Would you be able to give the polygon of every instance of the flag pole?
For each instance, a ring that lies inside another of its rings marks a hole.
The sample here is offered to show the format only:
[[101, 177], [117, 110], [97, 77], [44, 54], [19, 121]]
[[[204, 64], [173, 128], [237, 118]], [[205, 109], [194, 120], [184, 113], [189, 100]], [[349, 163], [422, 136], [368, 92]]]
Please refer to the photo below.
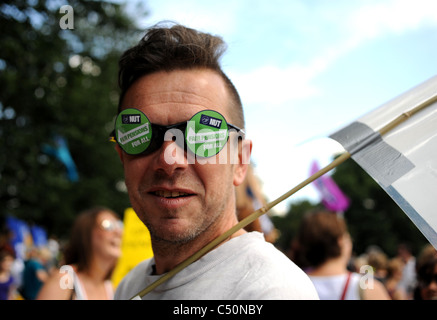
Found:
[[[356, 152], [362, 149], [373, 142], [373, 139], [360, 144], [359, 148], [354, 148], [352, 154], [346, 151], [326, 166], [318, 171], [284, 194], [251, 214], [234, 226], [201, 249], [144, 289], [130, 299], [133, 300], [140, 300], [144, 296], [194, 262], [207, 253], [226, 239], [239, 230], [243, 228], [267, 212], [272, 208], [292, 195], [304, 187], [309, 184], [347, 160]], [[403, 113], [377, 131], [382, 136], [389, 132], [414, 115], [437, 101], [437, 94], [429, 99], [421, 103], [412, 109]]]
[[434, 103], [437, 102], [437, 95], [435, 95], [430, 98], [419, 104], [417, 106], [410, 110], [403, 113], [383, 127], [379, 130], [378, 131], [382, 137], [384, 135], [408, 119], [415, 114], [429, 106]]

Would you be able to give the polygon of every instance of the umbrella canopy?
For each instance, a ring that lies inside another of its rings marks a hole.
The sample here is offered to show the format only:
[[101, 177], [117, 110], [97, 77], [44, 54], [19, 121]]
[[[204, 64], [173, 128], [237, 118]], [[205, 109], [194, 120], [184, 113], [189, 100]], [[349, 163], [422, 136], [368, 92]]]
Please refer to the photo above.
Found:
[[356, 121], [331, 135], [330, 137], [342, 144], [353, 158], [393, 199], [415, 224], [433, 246], [437, 249], [437, 75], [412, 89], [365, 115]]

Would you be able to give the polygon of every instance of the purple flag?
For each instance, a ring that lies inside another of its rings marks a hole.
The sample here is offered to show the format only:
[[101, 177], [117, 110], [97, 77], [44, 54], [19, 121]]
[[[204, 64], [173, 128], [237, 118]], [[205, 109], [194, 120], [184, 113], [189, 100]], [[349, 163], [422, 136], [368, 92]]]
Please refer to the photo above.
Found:
[[[314, 185], [320, 193], [322, 197], [322, 203], [328, 210], [336, 212], [342, 212], [346, 210], [349, 206], [349, 200], [343, 193], [334, 181], [329, 175], [324, 175], [314, 181], [313, 180]], [[314, 160], [311, 166], [310, 175], [312, 175], [320, 170], [320, 169], [316, 160]]]

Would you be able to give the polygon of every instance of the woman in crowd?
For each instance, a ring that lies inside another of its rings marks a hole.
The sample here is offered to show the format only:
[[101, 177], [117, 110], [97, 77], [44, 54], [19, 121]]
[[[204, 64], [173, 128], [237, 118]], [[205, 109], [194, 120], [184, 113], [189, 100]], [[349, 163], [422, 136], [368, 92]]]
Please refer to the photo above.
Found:
[[395, 257], [390, 259], [387, 266], [387, 276], [384, 284], [392, 300], [407, 300], [407, 295], [403, 288], [399, 285], [402, 278], [402, 274], [404, 266], [403, 261], [399, 257]]
[[50, 300], [54, 299], [65, 300], [73, 299], [78, 300], [109, 300], [113, 299], [113, 288], [110, 279], [121, 252], [122, 224], [116, 213], [107, 208], [97, 207], [88, 210], [80, 214], [77, 218], [72, 228], [69, 242], [64, 253], [64, 265], [60, 268], [59, 272], [54, 272], [53, 276], [45, 283], [38, 296], [39, 300]]
[[[325, 211], [316, 211], [305, 214], [299, 229], [296, 241], [293, 246], [293, 261], [307, 272], [314, 284], [321, 300], [384, 300], [389, 299], [388, 293], [381, 282], [374, 278], [373, 274], [369, 272], [363, 275], [348, 270], [347, 267], [351, 258], [352, 250], [352, 241], [343, 217], [334, 213]], [[369, 266], [369, 271], [373, 269]]]

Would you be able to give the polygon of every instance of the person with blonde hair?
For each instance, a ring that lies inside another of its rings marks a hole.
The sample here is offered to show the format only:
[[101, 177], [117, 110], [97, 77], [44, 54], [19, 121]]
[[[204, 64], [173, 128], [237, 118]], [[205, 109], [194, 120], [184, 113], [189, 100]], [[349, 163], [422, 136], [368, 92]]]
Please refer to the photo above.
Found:
[[407, 300], [407, 296], [406, 293], [400, 285], [401, 280], [404, 266], [404, 262], [398, 257], [394, 257], [388, 261], [387, 266], [387, 274], [385, 282], [385, 286], [392, 300]]

